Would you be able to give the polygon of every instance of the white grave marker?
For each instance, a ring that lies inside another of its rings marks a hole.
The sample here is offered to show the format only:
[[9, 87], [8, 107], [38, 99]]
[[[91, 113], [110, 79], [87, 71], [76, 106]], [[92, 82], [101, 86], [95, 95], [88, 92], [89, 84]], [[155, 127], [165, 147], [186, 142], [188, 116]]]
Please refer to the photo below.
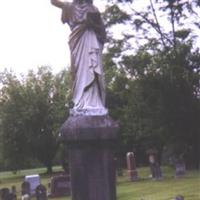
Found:
[[25, 181], [29, 182], [30, 184], [30, 189], [31, 195], [34, 195], [35, 194], [35, 190], [38, 185], [40, 185], [40, 176], [38, 175], [27, 175], [29, 176], [25, 176]]

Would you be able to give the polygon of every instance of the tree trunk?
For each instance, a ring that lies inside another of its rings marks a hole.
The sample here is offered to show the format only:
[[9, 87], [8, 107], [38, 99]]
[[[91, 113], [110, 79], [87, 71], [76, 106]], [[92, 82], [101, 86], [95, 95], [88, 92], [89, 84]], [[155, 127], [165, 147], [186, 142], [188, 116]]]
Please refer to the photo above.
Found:
[[47, 167], [47, 174], [52, 174], [53, 170], [52, 169], [52, 164], [49, 164], [45, 167]]

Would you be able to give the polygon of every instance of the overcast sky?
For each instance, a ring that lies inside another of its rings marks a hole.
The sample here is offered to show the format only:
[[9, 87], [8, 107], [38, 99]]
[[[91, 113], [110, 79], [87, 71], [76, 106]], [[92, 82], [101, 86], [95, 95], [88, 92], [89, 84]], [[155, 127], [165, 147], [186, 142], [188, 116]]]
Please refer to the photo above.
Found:
[[[11, 69], [18, 74], [21, 73], [26, 73], [30, 69], [37, 69], [38, 66], [48, 65], [52, 67], [54, 72], [57, 72], [70, 65], [68, 43], [69, 29], [67, 25], [63, 25], [60, 20], [61, 10], [55, 7], [50, 4], [50, 0], [0, 0], [0, 72], [5, 68]], [[99, 6], [100, 0], [95, 0], [94, 3]]]
[[[52, 67], [54, 72], [59, 72], [60, 70], [69, 66], [70, 62], [68, 44], [68, 38], [70, 31], [68, 25], [63, 25], [60, 20], [61, 14], [61, 10], [51, 5], [49, 0], [0, 0], [0, 72], [5, 68], [12, 69], [16, 74], [25, 73], [30, 69], [36, 70], [39, 66], [47, 65]], [[105, 2], [104, 0], [94, 0], [94, 3], [102, 12], [104, 8]], [[137, 6], [140, 8], [146, 4], [147, 0], [138, 0]], [[166, 23], [163, 19], [161, 23]], [[200, 33], [199, 29], [197, 35]], [[114, 31], [117, 33], [120, 31]]]

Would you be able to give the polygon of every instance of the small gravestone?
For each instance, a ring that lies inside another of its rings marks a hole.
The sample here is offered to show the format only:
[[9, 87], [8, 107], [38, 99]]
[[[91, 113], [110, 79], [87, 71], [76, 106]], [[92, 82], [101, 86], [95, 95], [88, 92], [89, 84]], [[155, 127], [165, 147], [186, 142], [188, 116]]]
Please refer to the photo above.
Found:
[[38, 185], [40, 185], [40, 176], [38, 175], [27, 175], [29, 176], [25, 176], [25, 181], [30, 183], [30, 193], [31, 195], [35, 195], [35, 190]]
[[41, 184], [37, 186], [35, 191], [36, 197], [37, 200], [47, 200], [47, 191], [45, 186]]
[[179, 159], [175, 161], [175, 177], [179, 178], [177, 177], [182, 177], [184, 174], [185, 176], [186, 170], [185, 162], [181, 159]]
[[54, 197], [69, 196], [71, 193], [71, 188], [70, 177], [67, 175], [59, 175], [51, 178], [50, 187], [50, 192], [49, 197]]
[[10, 195], [9, 188], [2, 188], [0, 194], [1, 194], [0, 198], [1, 197], [0, 199], [3, 200], [8, 200], [9, 198], [9, 193]]
[[11, 193], [10, 191], [9, 198], [7, 199], [12, 200], [17, 200], [16, 189], [16, 187], [14, 186], [11, 187]]
[[155, 180], [160, 180], [162, 178], [162, 174], [161, 170], [157, 157], [157, 151], [155, 150], [150, 149], [147, 153], [148, 153], [149, 157], [149, 161], [151, 173], [151, 177]]
[[128, 176], [130, 181], [134, 181], [138, 180], [138, 174], [136, 169], [136, 165], [134, 153], [132, 152], [128, 152], [126, 156], [127, 158], [127, 168]]
[[30, 195], [30, 183], [26, 181], [24, 181], [21, 185], [21, 192], [22, 196], [24, 195], [28, 195], [26, 194]]

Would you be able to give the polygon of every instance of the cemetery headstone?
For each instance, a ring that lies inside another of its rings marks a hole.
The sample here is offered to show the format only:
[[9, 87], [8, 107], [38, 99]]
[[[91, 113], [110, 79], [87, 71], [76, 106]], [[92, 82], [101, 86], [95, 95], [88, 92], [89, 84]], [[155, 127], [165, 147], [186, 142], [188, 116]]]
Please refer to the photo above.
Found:
[[22, 196], [27, 194], [30, 195], [30, 183], [26, 181], [24, 181], [21, 185], [21, 192]]
[[11, 187], [11, 193], [10, 191], [8, 200], [17, 200], [16, 189], [16, 187], [14, 186]]
[[71, 194], [71, 189], [70, 176], [66, 175], [59, 175], [51, 178], [50, 187], [50, 192], [49, 197], [53, 197], [68, 196]]
[[1, 196], [1, 200], [8, 200], [9, 199], [9, 195], [10, 191], [9, 193], [9, 188], [2, 188], [1, 191], [0, 195], [1, 194], [0, 198]]
[[31, 195], [35, 195], [35, 190], [38, 185], [40, 185], [40, 176], [36, 174], [37, 175], [31, 175], [25, 176], [25, 181], [30, 183], [30, 193]]
[[175, 162], [175, 177], [178, 177], [176, 178], [181, 177], [184, 175], [185, 175], [186, 171], [186, 169], [185, 162], [181, 159], [177, 159]]
[[151, 177], [155, 180], [160, 180], [162, 178], [162, 174], [161, 170], [157, 157], [157, 151], [155, 150], [150, 150], [147, 152], [149, 156], [149, 161], [151, 173]]
[[47, 191], [45, 186], [41, 184], [37, 186], [35, 191], [36, 197], [37, 200], [47, 200]]
[[138, 174], [136, 169], [136, 165], [134, 153], [132, 152], [128, 152], [126, 156], [127, 158], [127, 168], [128, 176], [130, 181], [134, 181], [138, 180]]

